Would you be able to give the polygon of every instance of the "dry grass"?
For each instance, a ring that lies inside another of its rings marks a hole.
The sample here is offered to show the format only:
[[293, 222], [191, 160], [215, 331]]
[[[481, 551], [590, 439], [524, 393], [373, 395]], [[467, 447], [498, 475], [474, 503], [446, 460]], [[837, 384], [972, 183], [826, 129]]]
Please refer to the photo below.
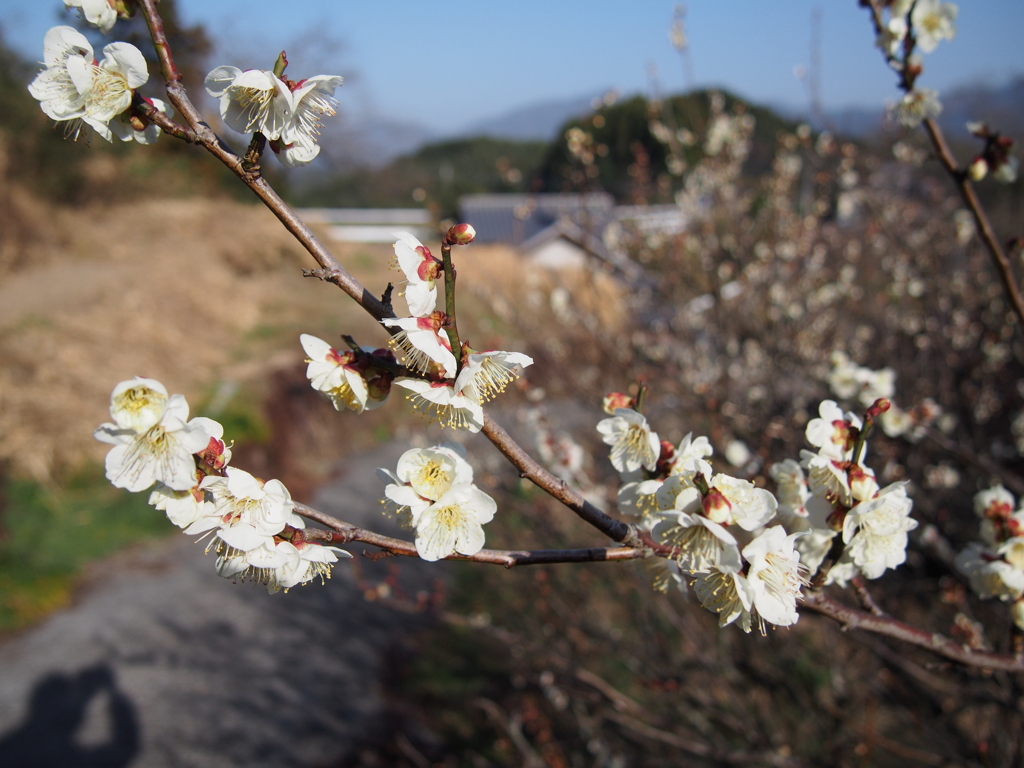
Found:
[[[92, 440], [92, 430], [105, 419], [110, 390], [117, 381], [136, 375], [155, 377], [196, 404], [216, 381], [250, 382], [264, 379], [277, 368], [300, 365], [301, 351], [294, 339], [300, 330], [324, 331], [329, 315], [345, 317], [344, 331], [373, 325], [357, 319], [359, 312], [334, 289], [302, 278], [300, 268], [311, 264], [267, 210], [221, 200], [155, 200], [110, 207], [54, 208], [17, 195], [17, 205], [36, 211], [33, 236], [22, 241], [7, 261], [11, 268], [0, 274], [0, 457], [15, 473], [46, 481], [63, 469], [103, 455], [103, 447]], [[381, 271], [384, 260], [349, 248], [356, 271], [370, 277]]]

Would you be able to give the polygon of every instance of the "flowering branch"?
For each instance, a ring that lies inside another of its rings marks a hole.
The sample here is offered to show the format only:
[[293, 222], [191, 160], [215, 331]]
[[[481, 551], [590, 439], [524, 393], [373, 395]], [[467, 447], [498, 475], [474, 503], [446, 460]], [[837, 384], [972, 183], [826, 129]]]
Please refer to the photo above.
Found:
[[[450, 443], [407, 451], [395, 472], [378, 470], [388, 484], [384, 495], [417, 531], [415, 543], [378, 534], [293, 502], [279, 480], [263, 481], [231, 466], [222, 425], [201, 416], [188, 422], [188, 404], [154, 380], [136, 379], [119, 383], [111, 398], [111, 422], [100, 426], [95, 437], [114, 446], [106, 461], [107, 475], [116, 486], [135, 491], [154, 489], [149, 502], [190, 535], [213, 531], [219, 575], [262, 582], [273, 592], [326, 576], [343, 550], [316, 545], [364, 542], [389, 555], [516, 565], [665, 558], [673, 561], [679, 579], [690, 581], [703, 606], [745, 629], [792, 625], [798, 619], [797, 602], [842, 624], [902, 640], [966, 665], [1024, 672], [1024, 656], [983, 652], [884, 616], [856, 574], [872, 579], [906, 561], [907, 533], [917, 527], [904, 481], [881, 488], [863, 458], [873, 421], [890, 408], [885, 397], [873, 397], [864, 423], [825, 400], [807, 427], [807, 440], [820, 450], [780, 464], [772, 477], [789, 488], [777, 498], [753, 483], [712, 470], [708, 438], [687, 435], [678, 447], [659, 438], [642, 414], [643, 382], [634, 401], [616, 392], [605, 401], [608, 418], [596, 425], [624, 482], [618, 494], [619, 508], [641, 517], [636, 526], [610, 517], [527, 454], [481, 407], [515, 380], [532, 359], [516, 352], [463, 350], [456, 323], [452, 245], [469, 243], [475, 235], [467, 223], [448, 230], [440, 262], [410, 234], [400, 232], [395, 255], [408, 280], [403, 294], [412, 317], [396, 318], [390, 303], [391, 285], [380, 300], [368, 292], [336, 259], [261, 176], [258, 162], [268, 143], [287, 165], [308, 163], [320, 151], [315, 139], [321, 114], [334, 115], [340, 77], [320, 75], [295, 82], [284, 77], [284, 53], [271, 72], [219, 67], [207, 76], [207, 91], [221, 98], [224, 123], [252, 137], [245, 157], [239, 156], [205, 123], [184, 89], [154, 0], [139, 0], [156, 47], [169, 97], [188, 127], [133, 93], [148, 78], [139, 51], [122, 43], [106, 50], [111, 74], [133, 98], [110, 103], [121, 116], [131, 103], [130, 126], [138, 134], [151, 123], [183, 141], [202, 145], [253, 191], [321, 266], [306, 273], [337, 285], [393, 333], [388, 349], [361, 348], [348, 336], [346, 352], [303, 333], [311, 386], [329, 396], [336, 407], [361, 411], [381, 405], [394, 385], [409, 391], [415, 408], [437, 416], [445, 426], [483, 432], [521, 474], [620, 546], [551, 550], [484, 550], [483, 525], [493, 519], [498, 504], [474, 485], [463, 447]], [[921, 66], [911, 58], [916, 45], [930, 51], [942, 29], [924, 34], [910, 29], [901, 40], [902, 56], [885, 47], [918, 124], [923, 121], [939, 157], [972, 211], [1024, 328], [1024, 304], [1007, 259], [969, 182], [978, 174], [959, 169], [932, 117], [938, 108], [913, 87]], [[1011, 599], [1015, 624], [1024, 626], [1024, 579], [1017, 571], [1024, 556], [1024, 513], [1001, 501], [1002, 489], [992, 489], [996, 512], [981, 510], [996, 552], [976, 547], [958, 556], [956, 566], [976, 583], [995, 575], [1004, 580], [989, 596]], [[89, 41], [67, 26], [48, 37], [50, 65], [29, 88], [44, 105], [66, 109], [55, 119], [69, 119], [80, 95], [63, 75], [86, 63]], [[824, 584], [853, 581], [865, 611], [853, 609], [822, 594]], [[82, 108], [82, 118], [109, 140], [109, 116]], [[986, 152], [1002, 162], [1007, 156], [998, 134], [987, 134]], [[446, 313], [434, 311], [439, 270], [445, 277]], [[882, 35], [878, 0], [865, 0]], [[307, 531], [298, 513], [329, 528]], [[816, 564], [821, 564], [806, 596], [801, 594]], [[790, 519], [774, 526], [777, 509]], [[920, 7], [912, 2], [906, 23]]]
[[973, 649], [941, 634], [931, 632], [906, 624], [895, 619], [852, 608], [837, 601], [818, 591], [808, 591], [804, 596], [803, 607], [833, 619], [842, 625], [843, 630], [858, 629], [889, 637], [930, 651], [951, 660], [968, 666], [1013, 672], [1024, 672], [1024, 656], [1003, 654]]
[[[645, 547], [601, 547], [563, 550], [500, 550], [482, 549], [474, 555], [451, 554], [444, 559], [469, 561], [501, 565], [507, 568], [524, 565], [582, 562], [604, 562], [640, 559], [651, 556], [651, 551]], [[306, 541], [321, 541], [333, 544], [346, 544], [355, 541], [366, 543], [398, 556], [421, 557], [415, 545], [411, 542], [375, 533], [337, 519], [332, 516], [304, 505], [296, 504], [295, 511], [302, 516], [320, 523], [333, 529], [329, 531], [306, 530], [302, 533]]]
[[1024, 301], [1008, 257], [996, 236], [989, 219], [977, 196], [972, 182], [966, 170], [960, 168], [948, 145], [940, 128], [933, 118], [927, 118], [923, 122], [926, 131], [937, 153], [940, 163], [957, 187], [965, 203], [971, 212], [992, 260], [1000, 276], [1007, 294], [1018, 318], [1018, 331], [1024, 333]]
[[[921, 121], [943, 168], [957, 187], [966, 205], [971, 212], [995, 267], [1000, 275], [1004, 288], [1018, 318], [1018, 332], [1024, 333], [1024, 299], [1005, 251], [996, 236], [989, 219], [977, 196], [967, 169], [960, 167], [945, 140], [943, 132], [933, 117], [925, 117]], [[915, 80], [921, 71], [921, 64], [913, 60], [912, 55], [917, 42], [914, 29], [910, 24], [902, 41], [903, 56], [901, 61], [891, 50], [883, 49], [887, 62], [899, 74], [899, 88], [909, 95], [914, 91]], [[869, 7], [876, 34], [881, 40], [889, 33], [883, 19], [879, 0], [861, 0], [861, 4]]]

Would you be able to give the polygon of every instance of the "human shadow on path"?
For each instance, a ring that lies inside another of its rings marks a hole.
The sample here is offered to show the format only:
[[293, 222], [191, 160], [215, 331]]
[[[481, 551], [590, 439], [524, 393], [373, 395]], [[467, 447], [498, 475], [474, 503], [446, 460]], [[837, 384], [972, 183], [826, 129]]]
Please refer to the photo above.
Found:
[[[51, 674], [41, 680], [33, 689], [27, 720], [17, 729], [0, 737], [0, 765], [21, 768], [125, 768], [139, 751], [139, 727], [134, 707], [131, 702], [116, 686], [110, 667], [105, 664], [98, 664], [73, 674]], [[90, 702], [106, 693], [107, 738], [104, 743], [86, 746], [76, 742], [76, 734], [83, 725]]]

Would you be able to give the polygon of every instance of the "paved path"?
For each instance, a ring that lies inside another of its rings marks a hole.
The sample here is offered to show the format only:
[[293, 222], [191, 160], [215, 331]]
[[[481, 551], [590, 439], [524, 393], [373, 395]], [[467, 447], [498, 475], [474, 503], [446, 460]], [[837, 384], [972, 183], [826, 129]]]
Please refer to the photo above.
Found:
[[[378, 735], [383, 704], [379, 683], [386, 649], [421, 619], [364, 600], [354, 585], [350, 567], [341, 563], [326, 586], [313, 585], [270, 596], [262, 588], [231, 584], [213, 574], [213, 558], [190, 538], [178, 536], [151, 546], [137, 548], [103, 563], [77, 605], [0, 646], [0, 766], [79, 768], [92, 766], [153, 768], [195, 766], [206, 768], [335, 765], [364, 739]], [[402, 447], [393, 444], [348, 463], [349, 473], [320, 494], [319, 507], [354, 522], [383, 529], [378, 503], [382, 486], [372, 473], [375, 466], [394, 466]], [[425, 586], [440, 573], [423, 563], [402, 559], [403, 579]]]

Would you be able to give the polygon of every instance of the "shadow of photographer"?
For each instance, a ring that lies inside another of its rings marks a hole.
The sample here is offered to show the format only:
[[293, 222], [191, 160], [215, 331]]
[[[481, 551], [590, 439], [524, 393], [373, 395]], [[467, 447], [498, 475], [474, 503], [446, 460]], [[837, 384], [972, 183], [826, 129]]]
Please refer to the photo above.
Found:
[[[52, 768], [68, 766], [83, 768], [121, 768], [128, 765], [139, 750], [139, 728], [134, 705], [117, 687], [110, 666], [98, 664], [73, 674], [51, 674], [41, 680], [33, 690], [26, 720], [19, 728], [0, 737], [0, 765], [24, 768]], [[87, 713], [97, 696], [105, 698], [105, 737], [101, 743], [83, 744], [79, 732], [86, 723]]]

